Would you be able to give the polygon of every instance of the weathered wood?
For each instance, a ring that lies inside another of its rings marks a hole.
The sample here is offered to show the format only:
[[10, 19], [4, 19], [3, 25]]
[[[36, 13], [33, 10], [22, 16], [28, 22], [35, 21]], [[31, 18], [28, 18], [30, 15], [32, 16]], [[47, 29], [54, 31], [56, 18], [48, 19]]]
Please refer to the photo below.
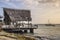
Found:
[[[4, 22], [7, 26], [8, 24], [8, 27], [2, 28], [8, 30], [17, 31], [24, 30], [24, 31], [26, 34], [28, 29], [29, 29], [31, 34], [32, 32], [33, 34], [33, 29], [34, 29], [38, 28], [31, 25], [33, 24], [29, 22], [33, 21], [32, 20], [30, 10], [23, 10], [13, 9], [7, 8], [3, 8], [4, 14]], [[23, 21], [27, 21], [28, 22], [26, 26], [23, 22]], [[18, 23], [18, 21], [21, 22], [22, 20], [22, 23]], [[10, 26], [13, 25], [15, 26]], [[15, 23], [17, 24], [14, 24]], [[21, 24], [22, 24], [22, 25], [21, 26]]]
[[[7, 14], [3, 16], [6, 16], [4, 17], [9, 16], [11, 20], [12, 21], [27, 21], [27, 20], [31, 21], [31, 17], [30, 10], [20, 10], [14, 9], [4, 8], [4, 14]], [[6, 19], [6, 18], [5, 17], [5, 19]]]
[[30, 29], [30, 33], [34, 33], [34, 29]]
[[24, 30], [24, 33], [27, 33], [27, 30]]

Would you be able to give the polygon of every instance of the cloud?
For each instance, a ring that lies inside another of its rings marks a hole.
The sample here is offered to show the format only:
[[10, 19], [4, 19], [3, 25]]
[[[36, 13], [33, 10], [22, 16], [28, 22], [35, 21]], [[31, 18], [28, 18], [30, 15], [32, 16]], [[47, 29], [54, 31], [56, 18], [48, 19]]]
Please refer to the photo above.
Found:
[[25, 4], [29, 7], [33, 7], [32, 8], [37, 6], [38, 4], [38, 2], [33, 0], [25, 0], [24, 3]]
[[31, 8], [36, 8], [45, 7], [43, 8], [48, 7], [59, 7], [60, 6], [60, 2], [59, 4], [60, 0], [0, 0], [0, 2], [9, 2], [7, 4], [14, 6], [13, 5], [16, 7], [16, 4], [17, 3], [20, 5], [18, 6], [17, 7], [21, 7], [20, 6], [21, 3], [23, 5], [21, 6], [26, 5], [25, 7], [33, 9]]
[[0, 0], [0, 2], [9, 2], [11, 0]]
[[[15, 5], [13, 2], [10, 2], [10, 0], [2, 0], [2, 1], [0, 1], [0, 5], [2, 4], [3, 6], [0, 6], [0, 7], [9, 7], [9, 8], [11, 7], [11, 8], [18, 8], [18, 6]], [[11, 6], [9, 7], [9, 6]]]
[[43, 8], [48, 7], [52, 7], [50, 8], [55, 7], [60, 7], [60, 0], [24, 0], [24, 4], [28, 6], [26, 7], [34, 8], [36, 8], [45, 7]]
[[[5, 6], [5, 7], [18, 8], [20, 9], [20, 8], [27, 8], [27, 9], [31, 9], [31, 14], [32, 14], [33, 22], [35, 22], [35, 23], [46, 23], [49, 17], [53, 17], [52, 20], [52, 21], [54, 17], [59, 15], [60, 16], [59, 14], [58, 15], [56, 15], [57, 12], [60, 12], [60, 11], [58, 11], [58, 8], [60, 10], [60, 1], [59, 0], [54, 0], [55, 2], [52, 2], [51, 1], [46, 3], [41, 3], [39, 1], [41, 1], [41, 0], [0, 0], [0, 2], [1, 2], [5, 4], [3, 6]], [[53, 11], [51, 12], [51, 11]], [[48, 16], [50, 16], [48, 17]], [[44, 0], [43, 0], [44, 1]], [[57, 11], [56, 11], [57, 10]], [[55, 15], [55, 16], [54, 15]]]
[[11, 0], [4, 0], [8, 2]]

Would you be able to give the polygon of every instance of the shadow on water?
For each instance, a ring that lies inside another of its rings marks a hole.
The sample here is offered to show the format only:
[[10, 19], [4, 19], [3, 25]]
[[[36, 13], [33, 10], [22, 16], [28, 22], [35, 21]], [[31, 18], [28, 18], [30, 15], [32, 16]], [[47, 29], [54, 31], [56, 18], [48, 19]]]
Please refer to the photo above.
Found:
[[2, 30], [9, 33], [17, 33], [15, 34], [19, 33], [17, 34], [23, 34], [24, 32], [20, 30], [18, 31], [16, 31], [5, 29]]
[[55, 40], [57, 39], [47, 37], [45, 36], [37, 36], [40, 34], [34, 33], [25, 33], [21, 30], [17, 31], [7, 30], [3, 29], [4, 31], [10, 33], [21, 34], [31, 35], [35, 37], [36, 40]]

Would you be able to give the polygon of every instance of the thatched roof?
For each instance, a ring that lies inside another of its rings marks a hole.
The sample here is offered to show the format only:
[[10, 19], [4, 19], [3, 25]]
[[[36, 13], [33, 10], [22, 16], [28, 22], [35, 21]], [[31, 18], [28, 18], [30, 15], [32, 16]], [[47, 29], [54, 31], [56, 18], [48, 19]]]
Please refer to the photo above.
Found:
[[31, 15], [30, 10], [21, 10], [15, 9], [3, 8], [5, 14], [6, 14], [10, 17], [11, 21], [27, 21], [27, 20], [31, 21]]

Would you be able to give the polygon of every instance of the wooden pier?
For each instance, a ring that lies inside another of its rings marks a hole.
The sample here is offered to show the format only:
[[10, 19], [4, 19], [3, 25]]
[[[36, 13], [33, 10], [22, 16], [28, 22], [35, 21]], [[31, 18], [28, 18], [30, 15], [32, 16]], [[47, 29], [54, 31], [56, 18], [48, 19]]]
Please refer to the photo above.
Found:
[[5, 27], [3, 27], [1, 28], [7, 31], [11, 31], [14, 32], [12, 31], [16, 32], [21, 31], [19, 32], [23, 31], [25, 33], [29, 32], [28, 31], [29, 29], [30, 33], [34, 33], [34, 31], [32, 30], [37, 29], [37, 26], [33, 26], [32, 23], [31, 13], [30, 10], [20, 9], [22, 10], [18, 9], [14, 9], [8, 8], [3, 8], [4, 14], [4, 19]]
[[[34, 33], [34, 29], [37, 29], [37, 26], [29, 27], [15, 27], [17, 28], [13, 27], [13, 29], [9, 24], [8, 28], [6, 25], [5, 29], [3, 26], [2, 29], [9, 32], [16, 32], [17, 33], [18, 32], [29, 33]], [[4, 24], [4, 26], [5, 26], [5, 25]], [[28, 31], [29, 31], [30, 32], [28, 32]]]

